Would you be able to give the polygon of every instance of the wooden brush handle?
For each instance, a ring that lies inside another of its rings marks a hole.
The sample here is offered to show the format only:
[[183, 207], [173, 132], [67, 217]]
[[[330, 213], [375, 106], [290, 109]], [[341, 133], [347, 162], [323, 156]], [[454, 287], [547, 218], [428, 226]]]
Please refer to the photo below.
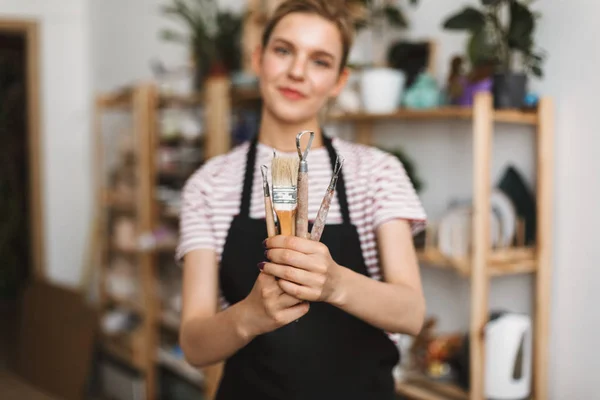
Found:
[[323, 199], [310, 235], [310, 239], [319, 242], [324, 229], [327, 217], [328, 212], [330, 208], [331, 203], [334, 192], [333, 190], [328, 190], [325, 195]]
[[276, 210], [277, 215], [279, 223], [280, 231], [280, 235], [294, 236], [295, 227], [295, 223], [296, 209], [292, 210]]
[[269, 238], [275, 236], [277, 233], [274, 218], [271, 197], [264, 197], [265, 205], [265, 216], [268, 235]]
[[297, 209], [295, 225], [295, 236], [304, 238], [308, 238], [308, 174], [305, 172], [299, 172], [298, 176], [297, 193]]

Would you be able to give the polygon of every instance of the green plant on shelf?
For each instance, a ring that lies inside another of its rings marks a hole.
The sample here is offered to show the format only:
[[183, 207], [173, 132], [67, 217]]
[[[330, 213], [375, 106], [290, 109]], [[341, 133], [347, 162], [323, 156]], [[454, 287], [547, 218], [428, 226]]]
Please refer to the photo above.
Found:
[[242, 61], [241, 38], [244, 16], [225, 11], [219, 10], [217, 0], [171, 0], [171, 4], [161, 7], [162, 14], [180, 22], [188, 33], [184, 33], [171, 29], [163, 29], [160, 36], [164, 40], [184, 44], [190, 49], [196, 70], [196, 89], [200, 88], [203, 82], [208, 76], [228, 74], [240, 70]]
[[534, 0], [481, 0], [481, 9], [468, 6], [447, 18], [443, 23], [443, 28], [447, 30], [468, 32], [470, 36], [467, 48], [467, 55], [473, 67], [489, 65], [498, 73], [508, 73], [513, 71], [515, 67], [515, 56], [521, 54], [524, 71], [540, 78], [543, 74], [542, 65], [546, 55], [542, 50], [536, 49], [534, 41], [534, 34], [536, 26], [536, 20], [540, 18], [540, 14], [531, 10], [530, 5]]

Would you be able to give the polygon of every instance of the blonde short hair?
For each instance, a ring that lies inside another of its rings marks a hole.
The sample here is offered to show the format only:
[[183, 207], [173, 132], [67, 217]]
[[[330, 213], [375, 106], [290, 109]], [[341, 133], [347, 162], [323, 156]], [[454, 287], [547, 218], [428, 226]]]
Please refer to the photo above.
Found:
[[355, 19], [360, 13], [360, 7], [356, 1], [340, 0], [284, 0], [276, 9], [267, 22], [263, 32], [262, 39], [263, 48], [266, 46], [275, 27], [282, 18], [289, 14], [297, 12], [317, 15], [325, 19], [334, 23], [337, 27], [340, 33], [342, 41], [342, 55], [340, 69], [341, 71], [346, 65], [350, 49], [353, 43], [355, 31], [354, 27]]

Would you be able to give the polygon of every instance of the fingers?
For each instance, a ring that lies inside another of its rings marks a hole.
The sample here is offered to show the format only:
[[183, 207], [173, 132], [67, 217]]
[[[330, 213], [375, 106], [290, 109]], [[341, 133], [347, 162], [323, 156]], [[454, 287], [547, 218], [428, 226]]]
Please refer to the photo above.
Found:
[[295, 283], [299, 285], [314, 287], [323, 286], [324, 275], [315, 274], [315, 273], [295, 267], [273, 263], [265, 263], [263, 267], [263, 272], [274, 276], [275, 277]]
[[298, 299], [315, 302], [321, 301], [322, 294], [322, 290], [315, 288], [300, 285], [284, 280], [279, 280], [278, 284], [284, 292]]
[[276, 277], [272, 275], [267, 273], [261, 272], [257, 279], [261, 281], [260, 283], [261, 289], [261, 294], [263, 298], [267, 298], [281, 295], [283, 292], [277, 284]]
[[306, 314], [309, 310], [310, 307], [308, 302], [303, 302], [296, 305], [280, 311], [277, 315], [277, 320], [283, 325], [288, 324], [300, 318]]
[[293, 236], [279, 235], [269, 238], [264, 241], [265, 248], [270, 249], [276, 248], [293, 250], [305, 254], [319, 254], [328, 251], [327, 247], [322, 243], [299, 237]]
[[303, 301], [292, 296], [282, 291], [282, 294], [278, 296], [279, 297], [275, 300], [276, 304], [276, 307], [280, 310], [290, 308], [294, 306], [303, 302]]
[[305, 254], [294, 250], [288, 249], [281, 249], [277, 248], [268, 250], [265, 253], [266, 259], [270, 261], [278, 264], [287, 265], [306, 270], [311, 271], [316, 269], [314, 260], [311, 259], [311, 256]]

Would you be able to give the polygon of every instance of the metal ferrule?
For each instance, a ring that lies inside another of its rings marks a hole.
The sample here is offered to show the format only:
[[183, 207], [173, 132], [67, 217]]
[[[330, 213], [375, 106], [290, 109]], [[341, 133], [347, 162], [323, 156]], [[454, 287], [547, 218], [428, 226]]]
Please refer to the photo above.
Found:
[[270, 197], [270, 190], [268, 182], [266, 173], [267, 167], [264, 165], [262, 165], [261, 168], [261, 172], [263, 179], [263, 185], [264, 197]]
[[308, 164], [306, 160], [301, 160], [299, 163], [299, 172], [302, 173], [307, 173], [308, 171]]

